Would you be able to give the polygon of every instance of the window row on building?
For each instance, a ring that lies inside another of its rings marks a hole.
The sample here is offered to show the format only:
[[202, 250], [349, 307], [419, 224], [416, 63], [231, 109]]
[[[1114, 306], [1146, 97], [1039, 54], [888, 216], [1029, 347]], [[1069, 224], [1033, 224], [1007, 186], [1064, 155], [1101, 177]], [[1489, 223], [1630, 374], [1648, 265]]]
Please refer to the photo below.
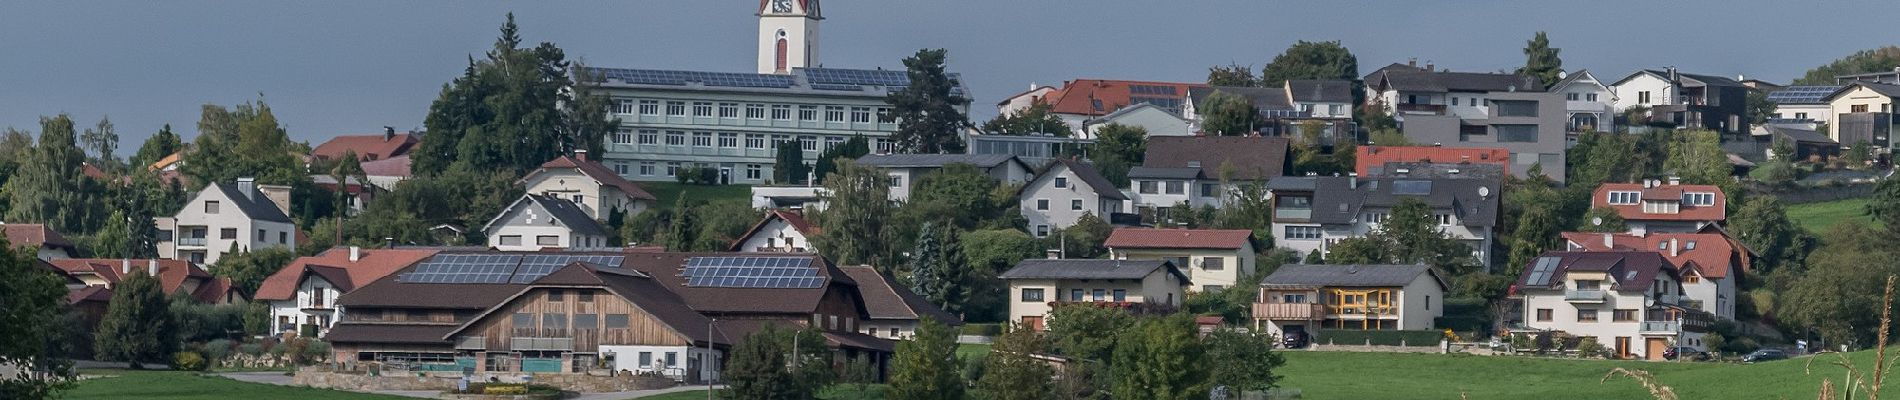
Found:
[[[668, 130], [628, 127], [621, 127], [609, 138], [612, 145], [662, 145], [672, 147], [686, 147], [732, 149], [743, 149], [776, 151], [781, 144], [796, 141], [802, 150], [812, 152], [828, 150], [845, 142], [850, 137], [837, 135], [804, 135], [724, 132]], [[868, 138], [878, 153], [889, 153], [892, 144], [887, 138]]]
[[611, 110], [614, 114], [647, 116], [698, 117], [734, 119], [818, 122], [836, 122], [871, 123], [874, 119], [880, 123], [894, 123], [889, 107], [799, 104], [778, 104], [647, 99], [637, 99], [621, 98], [614, 101]]

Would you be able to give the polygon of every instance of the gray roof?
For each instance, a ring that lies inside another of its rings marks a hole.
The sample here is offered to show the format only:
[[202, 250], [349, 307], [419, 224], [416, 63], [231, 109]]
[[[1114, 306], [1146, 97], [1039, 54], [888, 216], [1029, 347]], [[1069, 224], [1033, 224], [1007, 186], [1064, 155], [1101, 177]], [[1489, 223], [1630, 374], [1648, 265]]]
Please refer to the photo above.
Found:
[[1432, 71], [1404, 65], [1395, 64], [1381, 69], [1367, 76], [1367, 84], [1376, 87], [1383, 81], [1390, 89], [1419, 92], [1437, 92], [1462, 91], [1466, 92], [1519, 91], [1539, 92], [1545, 89], [1535, 78], [1513, 74], [1493, 73], [1448, 72]]
[[[1681, 78], [1687, 78], [1694, 83], [1699, 83], [1705, 86], [1715, 86], [1746, 87], [1738, 81], [1729, 78], [1718, 76], [1699, 74], [1686, 73], [1677, 71], [1677, 75]], [[1667, 71], [1647, 70], [1646, 71], [1667, 77]]]
[[251, 219], [277, 222], [292, 223], [291, 219], [261, 192], [254, 189], [248, 194], [238, 189], [237, 185], [233, 183], [218, 183], [213, 185], [235, 204], [240, 211]]
[[1280, 178], [1269, 182], [1270, 187], [1280, 187], [1289, 190], [1304, 184], [1290, 181], [1311, 180], [1313, 195], [1311, 221], [1323, 224], [1348, 224], [1357, 219], [1365, 208], [1389, 208], [1407, 199], [1418, 199], [1437, 211], [1449, 211], [1465, 226], [1495, 226], [1498, 218], [1501, 181], [1495, 178], [1445, 178], [1391, 177], [1355, 178], [1357, 179], [1350, 177], [1296, 177]]
[[1423, 265], [1320, 265], [1295, 264], [1281, 266], [1273, 273], [1261, 281], [1263, 285], [1323, 286], [1336, 287], [1404, 287], [1422, 275], [1428, 275], [1443, 289], [1448, 289], [1447, 285], [1431, 267]]
[[1214, 86], [1208, 87], [1190, 87], [1188, 93], [1190, 100], [1196, 104], [1200, 104], [1210, 95], [1217, 92], [1227, 93], [1252, 100], [1254, 108], [1264, 110], [1280, 110], [1293, 109], [1292, 104], [1288, 101], [1287, 92], [1281, 88]]
[[1201, 171], [1201, 168], [1173, 168], [1136, 166], [1129, 169], [1128, 176], [1132, 178], [1186, 179], [1194, 179], [1198, 177]]
[[531, 194], [526, 194], [500, 213], [485, 226], [483, 231], [488, 232], [511, 213], [525, 205], [531, 204], [546, 211], [547, 214], [575, 233], [593, 236], [606, 236], [605, 230], [598, 222], [588, 215], [570, 200], [556, 197]]
[[1175, 275], [1186, 285], [1188, 278], [1166, 260], [1114, 260], [1092, 259], [1025, 259], [1015, 267], [999, 275], [1003, 279], [1141, 279], [1163, 268]]
[[1879, 94], [1890, 97], [1900, 97], [1900, 85], [1896, 85], [1883, 83], [1860, 81], [1862, 82], [1854, 82], [1844, 86], [1825, 98], [1830, 100], [1835, 97], [1841, 94], [1849, 91], [1856, 86], [1864, 87]]
[[1834, 140], [1826, 135], [1813, 130], [1780, 125], [1766, 124], [1762, 126], [1773, 134], [1786, 137], [1797, 142], [1808, 143], [1837, 144]]
[[[1098, 196], [1118, 200], [1128, 200], [1127, 196], [1121, 192], [1119, 188], [1091, 165], [1085, 162], [1068, 159], [1057, 159], [1055, 163], [1050, 164], [1049, 168], [1053, 169], [1056, 165], [1061, 165], [1071, 170], [1074, 175], [1096, 192]], [[1037, 179], [1050, 175], [1046, 173], [1037, 174]]]
[[856, 164], [863, 165], [890, 168], [909, 168], [926, 167], [939, 168], [954, 163], [970, 164], [980, 168], [992, 168], [1010, 161], [1016, 161], [1013, 156], [1005, 154], [880, 154], [863, 156], [856, 160]]
[[1351, 81], [1343, 80], [1287, 80], [1286, 85], [1286, 90], [1294, 102], [1349, 103], [1353, 101]]

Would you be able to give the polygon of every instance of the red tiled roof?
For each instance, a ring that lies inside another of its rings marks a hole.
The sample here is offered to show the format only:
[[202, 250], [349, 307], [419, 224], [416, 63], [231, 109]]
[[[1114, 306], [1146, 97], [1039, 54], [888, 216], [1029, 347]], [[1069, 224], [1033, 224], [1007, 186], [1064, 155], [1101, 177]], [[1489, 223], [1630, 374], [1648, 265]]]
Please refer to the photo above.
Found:
[[[1176, 89], [1178, 98], [1187, 99], [1188, 89], [1194, 87], [1205, 87], [1205, 84], [1191, 83], [1088, 79], [1079, 79], [1065, 83], [1061, 89], [1047, 94], [1043, 100], [1052, 106], [1052, 111], [1056, 113], [1097, 116], [1109, 114], [1131, 104], [1130, 85], [1170, 86]], [[1103, 107], [1097, 108], [1092, 104], [1099, 99]]]
[[68, 304], [76, 304], [84, 302], [109, 302], [112, 295], [111, 290], [101, 286], [88, 286], [75, 290], [70, 291], [68, 295]]
[[[222, 302], [226, 294], [233, 290], [231, 283], [227, 278], [215, 278], [204, 270], [184, 260], [156, 259], [159, 267], [158, 277], [161, 289], [169, 295], [183, 288], [188, 281], [199, 281], [199, 287], [191, 296], [199, 300], [210, 303]], [[112, 285], [116, 285], [122, 278], [121, 270], [128, 260], [122, 259], [56, 259], [48, 261], [69, 274], [94, 274]], [[141, 272], [146, 271], [151, 260], [139, 259], [130, 259], [129, 263], [132, 270]]]
[[319, 159], [337, 159], [349, 151], [354, 151], [360, 160], [365, 161], [380, 160], [407, 154], [419, 141], [419, 136], [409, 132], [402, 132], [386, 138], [385, 134], [353, 135], [336, 136], [313, 149], [311, 155]]
[[50, 229], [43, 224], [6, 224], [0, 226], [0, 235], [3, 235], [8, 244], [13, 247], [34, 246], [39, 246], [43, 248], [54, 248], [65, 249], [70, 252], [77, 249], [73, 244], [57, 232]]
[[[254, 297], [259, 300], [288, 300], [292, 298], [306, 271], [312, 271], [321, 274], [341, 291], [347, 293], [358, 287], [380, 279], [390, 274], [428, 258], [439, 252], [434, 249], [360, 249], [360, 258], [353, 262], [349, 260], [350, 249], [336, 246], [316, 256], [299, 258], [265, 279]], [[343, 271], [346, 276], [337, 277], [319, 269], [333, 269]]]
[[[1750, 264], [1750, 253], [1737, 242], [1722, 233], [1651, 233], [1641, 236], [1625, 233], [1604, 233], [1566, 232], [1561, 235], [1573, 246], [1588, 251], [1647, 251], [1659, 253], [1665, 258], [1686, 270], [1692, 269], [1700, 276], [1715, 279], [1727, 278], [1732, 268], [1741, 271], [1748, 269]], [[1610, 238], [1610, 243], [1606, 244], [1604, 238], [1607, 234]], [[1676, 251], [1672, 251], [1671, 247], [1681, 247]]]
[[1218, 230], [1172, 229], [1123, 228], [1114, 230], [1104, 245], [1111, 248], [1166, 248], [1189, 249], [1239, 249], [1248, 244], [1252, 232], [1248, 230]]
[[[1711, 185], [1667, 184], [1645, 189], [1641, 183], [1604, 183], [1595, 190], [1591, 202], [1593, 207], [1607, 207], [1617, 210], [1621, 217], [1627, 220], [1713, 221], [1724, 221], [1726, 201], [1724, 192], [1718, 187]], [[1609, 204], [1609, 193], [1613, 191], [1640, 192], [1640, 199], [1681, 202], [1683, 192], [1713, 193], [1714, 203], [1709, 206], [1696, 206], [1682, 203], [1677, 214], [1645, 213], [1642, 204]]]
[[656, 200], [656, 198], [637, 184], [630, 182], [606, 167], [594, 161], [577, 159], [570, 156], [564, 155], [545, 163], [536, 171], [530, 173], [520, 180], [524, 182], [545, 171], [555, 169], [575, 169], [582, 174], [594, 179], [602, 184], [615, 187], [631, 198], [635, 199]]
[[1410, 146], [1382, 146], [1370, 145], [1357, 147], [1355, 172], [1362, 176], [1373, 176], [1372, 169], [1393, 162], [1460, 163], [1468, 163], [1497, 165], [1504, 169], [1504, 173], [1509, 173], [1509, 151], [1501, 148], [1461, 148]]

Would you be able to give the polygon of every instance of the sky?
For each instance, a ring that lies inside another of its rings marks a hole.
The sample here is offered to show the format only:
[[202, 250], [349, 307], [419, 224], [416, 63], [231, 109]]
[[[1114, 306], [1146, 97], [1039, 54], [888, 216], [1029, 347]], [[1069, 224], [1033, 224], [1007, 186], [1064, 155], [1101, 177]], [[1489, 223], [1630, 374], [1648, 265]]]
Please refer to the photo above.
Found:
[[[190, 139], [202, 105], [266, 100], [294, 140], [318, 143], [334, 135], [418, 129], [439, 89], [491, 46], [507, 13], [514, 12], [526, 42], [556, 42], [572, 58], [605, 67], [751, 72], [755, 69], [757, 24], [754, 0], [677, 0], [522, 2], [369, 1], [244, 2], [174, 1], [0, 2], [0, 125], [38, 131], [39, 117], [68, 113], [83, 127], [109, 115], [122, 139], [120, 154], [128, 154], [165, 123]], [[1536, 31], [1547, 31], [1567, 70], [1587, 69], [1610, 82], [1641, 68], [1677, 67], [1684, 72], [1756, 78], [1785, 83], [1808, 69], [1862, 49], [1900, 43], [1887, 13], [1851, 11], [1891, 9], [1890, 2], [1854, 0], [1819, 3], [1771, 0], [1560, 1], [1450, 0], [1443, 1], [1075, 0], [827, 0], [820, 35], [821, 63], [827, 67], [901, 69], [900, 60], [921, 48], [948, 48], [950, 70], [961, 73], [974, 96], [971, 115], [980, 122], [996, 115], [995, 102], [1037, 84], [1084, 78], [1203, 82], [1208, 66], [1236, 63], [1260, 68], [1296, 40], [1339, 40], [1358, 56], [1361, 73], [1413, 58], [1457, 71], [1491, 72], [1523, 65], [1522, 46]]]

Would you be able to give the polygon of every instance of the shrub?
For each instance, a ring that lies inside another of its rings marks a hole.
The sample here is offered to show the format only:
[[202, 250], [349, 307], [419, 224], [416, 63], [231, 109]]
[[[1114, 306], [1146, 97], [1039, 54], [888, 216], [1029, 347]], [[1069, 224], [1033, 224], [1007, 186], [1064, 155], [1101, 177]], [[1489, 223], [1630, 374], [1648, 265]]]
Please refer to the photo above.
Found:
[[237, 346], [237, 351], [242, 354], [253, 356], [260, 356], [266, 353], [266, 349], [264, 343], [254, 342], [244, 343]]
[[196, 352], [187, 351], [174, 353], [171, 367], [178, 370], [191, 371], [204, 371], [207, 367], [207, 363], [203, 355]]
[[210, 364], [216, 364], [230, 356], [233, 350], [234, 342], [223, 339], [210, 341], [204, 345], [204, 355]]
[[1511, 334], [1510, 343], [1513, 349], [1518, 351], [1533, 350], [1535, 345], [1535, 343], [1529, 334], [1521, 333]]
[[1591, 358], [1600, 358], [1607, 355], [1603, 346], [1598, 341], [1596, 337], [1583, 337], [1576, 348], [1578, 357]]
[[529, 387], [522, 385], [487, 385], [482, 388], [482, 393], [489, 395], [522, 395], [529, 393]]
[[316, 340], [309, 340], [300, 355], [302, 360], [307, 361], [326, 359], [331, 351], [331, 347], [327, 342]]

